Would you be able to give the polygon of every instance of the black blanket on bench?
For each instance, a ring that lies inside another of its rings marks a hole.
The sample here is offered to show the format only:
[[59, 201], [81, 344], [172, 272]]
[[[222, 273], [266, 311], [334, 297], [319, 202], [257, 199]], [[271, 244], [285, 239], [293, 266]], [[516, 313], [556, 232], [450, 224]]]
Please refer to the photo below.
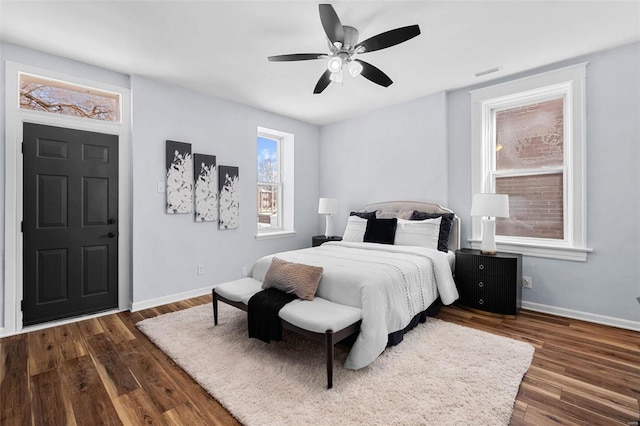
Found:
[[271, 340], [279, 341], [282, 340], [282, 326], [278, 314], [281, 308], [288, 303], [297, 298], [295, 294], [291, 294], [283, 292], [275, 288], [269, 288], [258, 292], [249, 299], [247, 307], [248, 315], [248, 333], [250, 338], [255, 337], [269, 344]]

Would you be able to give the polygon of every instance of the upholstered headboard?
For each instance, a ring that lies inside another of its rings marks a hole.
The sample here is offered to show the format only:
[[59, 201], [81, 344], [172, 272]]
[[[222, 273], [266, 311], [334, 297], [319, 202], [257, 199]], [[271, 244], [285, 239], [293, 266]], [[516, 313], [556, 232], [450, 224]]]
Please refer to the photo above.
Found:
[[[369, 204], [359, 210], [362, 212], [369, 211], [397, 212], [412, 211], [420, 211], [432, 213], [454, 213], [453, 211], [438, 204], [415, 201], [388, 201]], [[460, 247], [460, 219], [455, 215], [449, 238], [449, 250], [454, 251]]]

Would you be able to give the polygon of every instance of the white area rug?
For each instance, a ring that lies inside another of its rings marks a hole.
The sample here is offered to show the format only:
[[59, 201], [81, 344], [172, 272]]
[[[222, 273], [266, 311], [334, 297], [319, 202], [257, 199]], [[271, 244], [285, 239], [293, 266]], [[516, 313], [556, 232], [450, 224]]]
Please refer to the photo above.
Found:
[[449, 425], [458, 424], [491, 425], [508, 424], [521, 380], [531, 364], [534, 348], [526, 343], [434, 319], [430, 319], [407, 334], [401, 344], [388, 348], [374, 363], [358, 371], [342, 369], [347, 349], [337, 346], [333, 389], [326, 390], [326, 368], [323, 346], [284, 330], [284, 341], [268, 344], [247, 337], [246, 313], [220, 302], [219, 325], [214, 327], [211, 303], [141, 321], [137, 325], [148, 337], [245, 425]]

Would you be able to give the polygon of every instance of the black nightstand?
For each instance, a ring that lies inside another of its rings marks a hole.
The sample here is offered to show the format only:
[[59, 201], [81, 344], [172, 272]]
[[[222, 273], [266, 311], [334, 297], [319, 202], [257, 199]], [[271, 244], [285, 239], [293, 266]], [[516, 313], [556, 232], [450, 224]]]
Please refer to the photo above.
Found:
[[341, 236], [336, 236], [328, 237], [323, 235], [319, 235], [317, 236], [313, 236], [312, 239], [312, 247], [315, 247], [320, 245], [328, 241], [339, 241], [343, 240]]
[[486, 312], [501, 315], [515, 316], [521, 307], [522, 279], [522, 255], [518, 254], [499, 252], [493, 255], [483, 254], [478, 250], [466, 249], [456, 250], [455, 281], [460, 295], [459, 304], [469, 308], [476, 309]]

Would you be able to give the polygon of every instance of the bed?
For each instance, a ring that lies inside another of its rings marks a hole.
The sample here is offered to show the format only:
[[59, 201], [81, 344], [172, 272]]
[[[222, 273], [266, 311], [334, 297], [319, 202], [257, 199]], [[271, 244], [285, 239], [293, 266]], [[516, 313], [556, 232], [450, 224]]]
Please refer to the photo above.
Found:
[[[414, 212], [421, 212], [414, 221], [406, 219], [396, 219], [403, 227], [402, 235], [407, 235], [405, 229], [415, 230], [421, 222], [429, 222], [428, 226], [434, 228], [432, 220], [444, 215], [450, 219], [450, 228], [445, 251], [419, 245], [395, 245], [376, 242], [361, 242], [348, 233], [355, 229], [350, 223], [357, 223], [361, 226], [362, 222], [354, 217], [350, 217], [345, 234], [345, 241], [325, 243], [317, 247], [278, 253], [261, 258], [254, 265], [251, 276], [258, 281], [263, 281], [274, 256], [286, 261], [322, 267], [324, 271], [317, 290], [317, 296], [339, 304], [362, 308], [362, 321], [359, 333], [345, 362], [345, 368], [358, 369], [367, 366], [377, 358], [390, 343], [394, 344], [402, 340], [402, 335], [425, 317], [436, 303], [451, 304], [459, 297], [452, 275], [455, 257], [453, 253], [459, 246], [459, 221], [452, 211], [437, 204], [406, 201], [396, 201], [370, 204], [359, 210], [358, 214], [375, 212], [377, 219], [391, 219], [386, 221], [372, 221], [376, 224], [393, 222], [393, 217], [410, 218]], [[439, 233], [437, 245], [441, 248], [443, 235]], [[414, 241], [410, 235], [408, 242]]]

